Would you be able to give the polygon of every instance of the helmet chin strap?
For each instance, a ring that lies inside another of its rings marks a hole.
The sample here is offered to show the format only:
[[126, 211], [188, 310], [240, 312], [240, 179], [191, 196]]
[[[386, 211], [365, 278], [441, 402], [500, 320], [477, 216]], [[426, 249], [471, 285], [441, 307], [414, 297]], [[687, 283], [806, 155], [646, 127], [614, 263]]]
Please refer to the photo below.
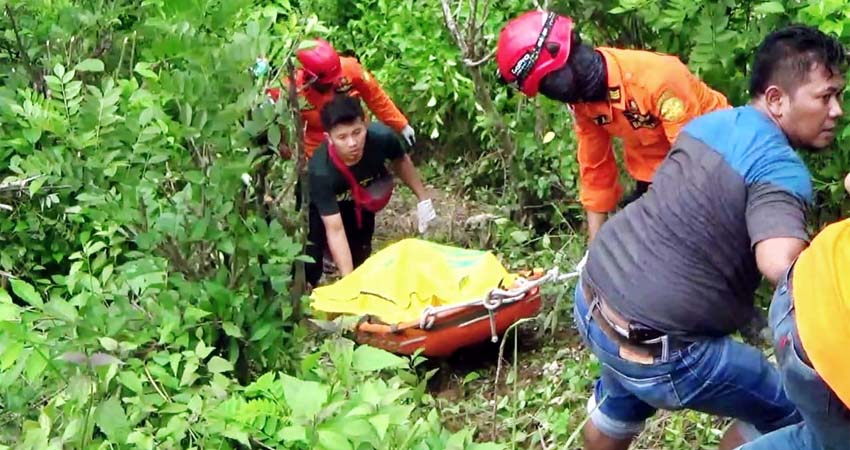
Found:
[[589, 46], [582, 44], [574, 48], [565, 67], [553, 72], [542, 79], [539, 92], [550, 99], [566, 103], [574, 103], [603, 101], [607, 99], [607, 70], [603, 56]]

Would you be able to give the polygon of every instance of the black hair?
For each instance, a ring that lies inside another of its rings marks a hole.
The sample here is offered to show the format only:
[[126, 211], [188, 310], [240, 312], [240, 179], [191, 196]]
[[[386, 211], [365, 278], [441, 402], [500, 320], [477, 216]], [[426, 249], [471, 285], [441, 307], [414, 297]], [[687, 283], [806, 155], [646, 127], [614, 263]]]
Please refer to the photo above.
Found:
[[334, 127], [341, 124], [349, 124], [354, 122], [358, 119], [365, 119], [365, 112], [359, 100], [346, 94], [335, 94], [333, 98], [322, 108], [320, 113], [321, 121], [324, 130], [329, 132]]
[[758, 48], [754, 58], [749, 88], [751, 99], [763, 95], [769, 86], [777, 85], [791, 93], [808, 80], [809, 73], [815, 65], [821, 66], [832, 74], [846, 72], [846, 59], [845, 50], [842, 45], [835, 37], [828, 35], [813, 27], [802, 25], [792, 25], [775, 31], [766, 36]]

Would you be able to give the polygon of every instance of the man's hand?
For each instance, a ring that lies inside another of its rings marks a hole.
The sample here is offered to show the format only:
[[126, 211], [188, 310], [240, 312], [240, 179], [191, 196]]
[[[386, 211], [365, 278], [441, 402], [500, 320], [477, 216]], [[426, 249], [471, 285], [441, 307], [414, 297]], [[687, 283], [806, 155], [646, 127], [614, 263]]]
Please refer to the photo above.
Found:
[[849, 195], [850, 193], [850, 173], [848, 173], [848, 174], [844, 181], [844, 186]]
[[431, 199], [426, 199], [419, 202], [417, 206], [417, 211], [418, 229], [420, 234], [426, 232], [430, 222], [436, 219], [436, 213]]
[[401, 130], [401, 134], [409, 146], [413, 146], [415, 143], [415, 132], [413, 128], [408, 124]]

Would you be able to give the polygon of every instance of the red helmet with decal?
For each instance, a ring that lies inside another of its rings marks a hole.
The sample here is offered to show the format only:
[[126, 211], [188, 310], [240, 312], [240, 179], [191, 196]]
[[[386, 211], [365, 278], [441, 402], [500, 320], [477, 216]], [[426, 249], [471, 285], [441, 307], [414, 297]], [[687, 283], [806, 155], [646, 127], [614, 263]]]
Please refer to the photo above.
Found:
[[338, 54], [330, 43], [322, 39], [313, 39], [314, 45], [311, 47], [297, 52], [296, 57], [300, 62], [304, 71], [312, 78], [315, 78], [317, 82], [324, 84], [331, 84], [337, 81], [341, 76], [342, 72], [340, 58]]
[[506, 83], [514, 86], [530, 97], [535, 96], [538, 92], [541, 79], [548, 74], [564, 66], [570, 53], [573, 24], [572, 19], [552, 12], [534, 10], [525, 13], [509, 21], [501, 30], [497, 45], [496, 59], [500, 78]]

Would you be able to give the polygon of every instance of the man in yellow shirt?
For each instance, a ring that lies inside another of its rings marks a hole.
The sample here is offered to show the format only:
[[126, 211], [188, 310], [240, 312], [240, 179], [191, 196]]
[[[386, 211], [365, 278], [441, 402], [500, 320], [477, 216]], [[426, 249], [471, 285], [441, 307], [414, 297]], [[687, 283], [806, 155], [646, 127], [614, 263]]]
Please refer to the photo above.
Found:
[[[775, 352], [782, 375], [785, 390], [804, 418], [803, 423], [782, 428], [740, 448], [740, 450], [835, 450], [850, 448], [850, 359], [846, 356], [850, 345], [850, 218], [826, 227], [801, 254], [778, 285], [771, 305], [769, 320], [774, 333]], [[850, 193], [850, 174], [845, 180], [845, 186]]]

